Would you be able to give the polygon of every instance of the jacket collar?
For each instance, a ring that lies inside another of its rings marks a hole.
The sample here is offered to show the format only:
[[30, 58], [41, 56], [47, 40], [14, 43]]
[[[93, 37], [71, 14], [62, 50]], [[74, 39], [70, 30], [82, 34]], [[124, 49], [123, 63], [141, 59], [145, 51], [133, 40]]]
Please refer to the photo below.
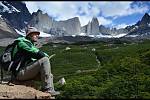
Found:
[[34, 42], [33, 42], [27, 37], [20, 37], [15, 40], [21, 41], [25, 41], [33, 44], [34, 46]]

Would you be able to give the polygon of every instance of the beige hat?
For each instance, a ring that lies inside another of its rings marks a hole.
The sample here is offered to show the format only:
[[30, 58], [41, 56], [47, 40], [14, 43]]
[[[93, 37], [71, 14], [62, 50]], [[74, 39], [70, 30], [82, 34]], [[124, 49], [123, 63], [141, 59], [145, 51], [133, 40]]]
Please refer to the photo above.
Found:
[[27, 29], [26, 36], [32, 33], [38, 33], [40, 36], [40, 32], [34, 27], [30, 27]]

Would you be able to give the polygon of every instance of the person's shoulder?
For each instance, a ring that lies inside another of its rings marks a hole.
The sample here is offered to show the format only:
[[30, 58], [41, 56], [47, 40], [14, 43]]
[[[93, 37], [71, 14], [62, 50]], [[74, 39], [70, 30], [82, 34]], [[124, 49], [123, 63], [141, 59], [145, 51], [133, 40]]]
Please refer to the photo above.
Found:
[[20, 37], [18, 38], [14, 41], [23, 42], [31, 42], [29, 40], [24, 37]]
[[25, 39], [25, 37], [18, 37], [18, 38], [14, 40], [16, 41], [20, 41]]

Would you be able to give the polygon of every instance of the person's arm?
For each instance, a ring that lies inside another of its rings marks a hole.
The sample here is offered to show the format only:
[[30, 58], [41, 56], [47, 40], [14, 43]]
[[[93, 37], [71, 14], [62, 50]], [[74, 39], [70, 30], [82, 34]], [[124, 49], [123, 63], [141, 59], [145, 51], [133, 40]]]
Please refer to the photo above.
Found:
[[43, 52], [39, 50], [39, 49], [32, 45], [21, 41], [21, 42], [18, 43], [18, 45], [19, 49], [20, 49], [24, 52], [26, 53], [24, 54], [29, 54], [32, 58], [39, 59], [43, 57], [48, 56]]

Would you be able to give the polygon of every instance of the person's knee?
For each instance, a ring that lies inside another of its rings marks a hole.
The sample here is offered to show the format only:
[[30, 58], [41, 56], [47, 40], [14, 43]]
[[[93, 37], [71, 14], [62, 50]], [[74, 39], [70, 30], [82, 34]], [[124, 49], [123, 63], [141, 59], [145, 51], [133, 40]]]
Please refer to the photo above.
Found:
[[48, 61], [50, 60], [48, 59], [50, 58], [46, 57], [41, 58], [45, 61], [49, 60]]
[[39, 60], [40, 66], [41, 68], [45, 70], [45, 72], [49, 71], [48, 72], [52, 69], [51, 68], [50, 62], [48, 57], [44, 57]]
[[49, 58], [48, 57], [44, 57], [39, 60], [41, 62], [49, 62]]

